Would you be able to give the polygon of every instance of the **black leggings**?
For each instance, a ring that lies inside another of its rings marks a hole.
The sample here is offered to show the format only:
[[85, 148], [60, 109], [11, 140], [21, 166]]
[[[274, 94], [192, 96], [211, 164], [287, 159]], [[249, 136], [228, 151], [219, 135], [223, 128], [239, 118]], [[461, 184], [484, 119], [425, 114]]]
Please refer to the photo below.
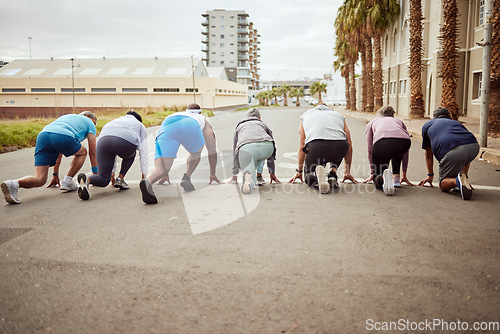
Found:
[[338, 168], [347, 153], [349, 146], [347, 140], [325, 140], [320, 139], [309, 142], [303, 150], [306, 154], [304, 170], [304, 176], [306, 184], [311, 187], [316, 183], [315, 170], [318, 165], [326, 166], [327, 163], [330, 163], [330, 167]]
[[400, 167], [402, 159], [403, 154], [407, 152], [410, 148], [411, 144], [411, 139], [393, 138], [382, 138], [373, 144], [372, 159], [374, 166], [374, 178], [378, 175], [382, 174], [384, 170], [389, 168], [389, 162], [392, 161], [392, 169], [394, 174], [400, 174]]
[[121, 165], [120, 174], [125, 175], [132, 165], [136, 154], [137, 146], [120, 137], [112, 136], [106, 136], [99, 139], [96, 149], [96, 155], [98, 166], [98, 174], [90, 176], [89, 180], [90, 184], [100, 187], [106, 187], [109, 183], [111, 179], [111, 174], [114, 166], [116, 155], [123, 159]]

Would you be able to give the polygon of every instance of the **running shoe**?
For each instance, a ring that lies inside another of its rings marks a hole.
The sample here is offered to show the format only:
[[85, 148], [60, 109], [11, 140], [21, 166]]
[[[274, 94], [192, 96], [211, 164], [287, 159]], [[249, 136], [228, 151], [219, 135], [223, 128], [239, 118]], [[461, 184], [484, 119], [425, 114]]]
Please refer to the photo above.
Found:
[[1, 187], [3, 194], [4, 192], [5, 199], [8, 203], [13, 204], [19, 204], [22, 202], [17, 198], [18, 194], [19, 186], [15, 186], [15, 185], [13, 180], [8, 180], [1, 183]]
[[385, 194], [389, 196], [393, 195], [395, 191], [393, 179], [393, 175], [392, 170], [388, 169], [385, 169], [383, 173], [383, 190]]
[[182, 182], [181, 180], [180, 186], [184, 188], [185, 191], [191, 191], [195, 190], [195, 188], [193, 184], [191, 183], [190, 178], [185, 172], [182, 178]]
[[330, 190], [330, 185], [327, 180], [326, 171], [324, 166], [320, 165], [318, 165], [315, 170], [317, 181], [318, 187], [321, 194], [325, 194], [329, 192]]
[[71, 181], [67, 183], [63, 180], [61, 183], [61, 185], [60, 190], [65, 191], [69, 191], [67, 192], [74, 191], [78, 190], [79, 187], [78, 186], [74, 181]]
[[114, 186], [115, 188], [119, 188], [123, 190], [129, 189], [129, 188], [128, 184], [121, 178], [120, 177], [116, 178]]
[[460, 172], [456, 179], [458, 189], [459, 187], [461, 197], [465, 200], [469, 200], [472, 196], [472, 188], [469, 183], [467, 174], [463, 172]]
[[250, 194], [251, 192], [251, 172], [246, 170], [243, 172], [242, 181], [241, 192], [244, 194]]
[[332, 169], [328, 174], [328, 183], [329, 183], [331, 188], [339, 188], [338, 177], [336, 173]]
[[394, 187], [397, 188], [401, 188], [401, 185], [400, 176], [395, 174], [393, 177]]
[[153, 191], [152, 186], [149, 180], [145, 178], [141, 180], [139, 184], [142, 195], [142, 199], [144, 203], [149, 204], [155, 204], [157, 203], [157, 199]]
[[87, 200], [90, 198], [89, 185], [89, 180], [86, 174], [84, 173], [80, 173], [77, 178], [79, 186], [78, 189], [78, 196], [83, 200]]
[[259, 177], [259, 174], [256, 178], [256, 185], [259, 186], [263, 186], [265, 184], [265, 180], [263, 178], [261, 174]]

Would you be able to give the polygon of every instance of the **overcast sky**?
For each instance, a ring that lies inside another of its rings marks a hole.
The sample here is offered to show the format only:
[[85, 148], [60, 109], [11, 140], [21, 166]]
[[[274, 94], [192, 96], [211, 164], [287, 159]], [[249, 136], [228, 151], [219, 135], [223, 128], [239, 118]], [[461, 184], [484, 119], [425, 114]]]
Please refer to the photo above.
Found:
[[261, 75], [263, 80], [292, 80], [307, 77], [320, 77], [332, 71], [334, 36], [333, 23], [342, 0], [147, 0], [137, 1], [123, 0], [14, 0], [1, 2], [0, 11], [0, 60], [30, 59], [30, 38], [32, 59], [55, 58], [99, 58], [104, 56], [110, 58], [187, 57], [201, 57], [202, 20], [201, 13], [218, 8], [233, 10], [245, 10], [261, 37]]

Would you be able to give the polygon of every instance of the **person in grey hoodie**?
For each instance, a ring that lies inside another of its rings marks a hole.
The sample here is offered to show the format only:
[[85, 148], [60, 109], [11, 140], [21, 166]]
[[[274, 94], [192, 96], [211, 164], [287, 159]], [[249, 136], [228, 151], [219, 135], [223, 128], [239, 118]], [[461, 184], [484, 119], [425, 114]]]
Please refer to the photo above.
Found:
[[245, 194], [249, 194], [255, 185], [262, 186], [265, 182], [262, 176], [264, 162], [266, 159], [270, 175], [270, 182], [282, 183], [277, 178], [275, 174], [275, 166], [276, 150], [272, 132], [266, 124], [262, 122], [260, 113], [257, 108], [252, 108], [246, 113], [246, 118], [239, 122], [235, 131], [233, 147], [233, 176], [229, 183], [237, 183], [237, 175], [240, 169], [243, 171], [241, 191]]

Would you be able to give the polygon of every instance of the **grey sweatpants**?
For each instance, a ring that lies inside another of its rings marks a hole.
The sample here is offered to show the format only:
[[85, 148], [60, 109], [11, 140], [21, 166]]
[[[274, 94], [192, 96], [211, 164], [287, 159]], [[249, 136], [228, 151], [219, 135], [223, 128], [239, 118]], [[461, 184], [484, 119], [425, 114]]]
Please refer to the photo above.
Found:
[[458, 146], [449, 151], [441, 160], [439, 163], [439, 180], [440, 184], [445, 178], [456, 178], [464, 165], [466, 165], [475, 159], [475, 158], [479, 152], [480, 147], [478, 143], [469, 144]]

